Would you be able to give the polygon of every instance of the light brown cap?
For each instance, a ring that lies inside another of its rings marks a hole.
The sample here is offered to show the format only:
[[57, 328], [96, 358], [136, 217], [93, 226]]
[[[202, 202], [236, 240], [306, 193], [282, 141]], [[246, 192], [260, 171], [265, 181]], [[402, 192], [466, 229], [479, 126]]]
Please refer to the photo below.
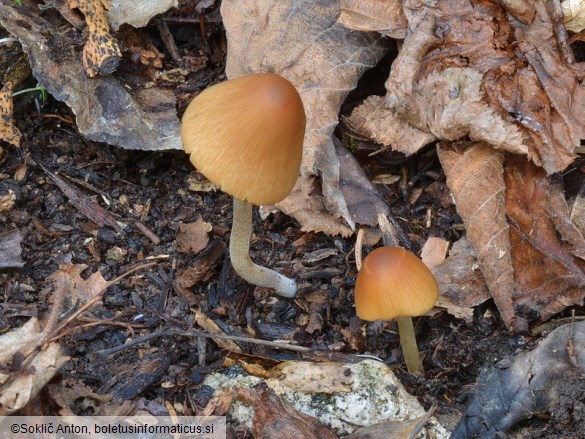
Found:
[[389, 320], [397, 317], [412, 316], [420, 316], [431, 310], [438, 299], [439, 287], [432, 273], [420, 259], [412, 253], [399, 247], [380, 247], [371, 252], [364, 260], [357, 277], [355, 288], [355, 299], [356, 311], [359, 318], [370, 321], [379, 320]]
[[235, 197], [257, 205], [274, 204], [287, 196], [295, 184], [300, 168], [306, 118], [301, 98], [293, 85], [283, 77], [273, 74], [255, 74], [226, 81], [204, 90], [188, 105], [182, 120], [181, 136], [184, 148], [194, 166], [223, 191]]

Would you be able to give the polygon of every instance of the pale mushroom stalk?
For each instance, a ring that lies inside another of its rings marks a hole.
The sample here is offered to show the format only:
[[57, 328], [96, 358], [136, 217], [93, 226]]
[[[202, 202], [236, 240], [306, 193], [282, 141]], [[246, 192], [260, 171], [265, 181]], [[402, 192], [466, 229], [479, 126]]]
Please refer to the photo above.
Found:
[[417, 345], [412, 317], [407, 316], [405, 317], [398, 317], [396, 318], [398, 326], [399, 336], [405, 362], [409, 373], [416, 374], [424, 374], [424, 369]]
[[290, 298], [294, 297], [297, 291], [297, 285], [295, 281], [284, 276], [270, 269], [258, 265], [253, 262], [249, 255], [249, 247], [252, 230], [252, 212], [253, 206], [246, 201], [233, 197], [233, 221], [229, 247], [231, 263], [235, 271], [245, 280], [254, 285], [275, 289], [278, 294], [284, 297]]

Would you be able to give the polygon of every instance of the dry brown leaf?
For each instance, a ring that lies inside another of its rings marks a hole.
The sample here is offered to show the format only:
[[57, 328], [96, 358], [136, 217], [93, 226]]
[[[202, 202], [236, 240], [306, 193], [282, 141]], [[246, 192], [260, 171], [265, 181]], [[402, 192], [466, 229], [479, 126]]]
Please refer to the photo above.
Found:
[[408, 156], [413, 154], [427, 144], [435, 140], [435, 135], [418, 129], [404, 121], [401, 121], [387, 105], [387, 101], [385, 97], [379, 96], [370, 96], [359, 106], [355, 108], [351, 115], [345, 121], [353, 131], [367, 138], [373, 139], [386, 146], [390, 146], [397, 151], [402, 152]]
[[[226, 335], [225, 333], [214, 321], [199, 310], [195, 311], [195, 319], [198, 325], [206, 331], [207, 333], [212, 334]], [[236, 352], [241, 352], [241, 349], [233, 340], [213, 339], [214, 341], [220, 348]]]
[[468, 323], [473, 323], [473, 308], [491, 298], [484, 278], [478, 265], [476, 252], [469, 240], [464, 237], [453, 244], [448, 257], [443, 263], [431, 269], [440, 287], [440, 295], [436, 306], [444, 308], [451, 314], [464, 320]]
[[585, 240], [575, 226], [570, 222], [568, 208], [565, 203], [562, 184], [558, 181], [551, 182], [546, 176], [543, 170], [530, 163], [517, 158], [511, 158], [506, 161], [505, 171], [506, 193], [506, 209], [510, 225], [510, 240], [512, 247], [512, 258], [515, 276], [515, 287], [514, 303], [524, 315], [532, 315], [536, 313], [544, 320], [570, 306], [583, 303], [585, 279]]
[[281, 437], [289, 439], [335, 439], [337, 436], [315, 418], [297, 411], [288, 403], [282, 400], [269, 389], [258, 390], [256, 391], [249, 389], [241, 388], [237, 388], [236, 391], [237, 398], [245, 403], [253, 406], [254, 410], [254, 418], [253, 425], [255, 438], [272, 438]]
[[577, 227], [581, 234], [585, 236], [585, 181], [579, 192], [574, 199], [570, 209], [570, 219], [573, 224]]
[[527, 329], [527, 321], [517, 318], [514, 312], [512, 299], [514, 292], [514, 275], [512, 263], [511, 247], [509, 239], [509, 227], [506, 219], [503, 168], [503, 159], [502, 154], [492, 149], [489, 145], [470, 142], [457, 142], [451, 145], [445, 143], [438, 146], [439, 157], [447, 178], [447, 183], [452, 192], [457, 204], [457, 210], [465, 223], [468, 237], [477, 250], [479, 263], [491, 294], [507, 326], [515, 330]]
[[73, 265], [65, 264], [61, 264], [58, 270], [52, 274], [49, 278], [55, 285], [55, 289], [60, 291], [60, 294], [66, 294], [71, 305], [75, 305], [76, 303], [83, 304], [87, 302], [98, 294], [104, 293], [111, 284], [111, 282], [105, 280], [99, 270], [92, 274], [85, 280], [81, 277], [81, 273], [88, 267], [84, 264], [77, 264]]
[[16, 202], [16, 195], [13, 190], [9, 189], [7, 193], [5, 194], [1, 194], [0, 197], [0, 213], [4, 213], [8, 212], [12, 210]]
[[15, 126], [13, 116], [14, 106], [12, 98], [12, 82], [7, 82], [0, 91], [0, 141], [5, 141], [17, 147], [20, 147], [21, 138], [21, 134], [17, 127]]
[[324, 321], [326, 318], [327, 305], [329, 301], [329, 293], [323, 290], [319, 290], [303, 296], [303, 299], [309, 302], [308, 312], [309, 314], [309, 321], [305, 329], [309, 334], [318, 333], [322, 330]]
[[429, 237], [423, 246], [421, 253], [421, 259], [429, 269], [431, 269], [440, 264], [445, 260], [450, 245], [449, 241], [436, 237]]
[[[301, 178], [297, 183], [294, 200], [286, 199], [277, 206], [298, 219], [306, 230], [324, 231], [329, 234], [351, 234], [354, 227], [353, 213], [339, 186], [340, 180], [344, 177], [332, 138], [333, 131], [338, 123], [339, 108], [347, 95], [356, 85], [361, 74], [376, 63], [384, 54], [386, 50], [380, 35], [349, 30], [336, 22], [340, 12], [339, 2], [316, 2], [308, 0], [287, 0], [275, 2], [258, 2], [251, 0], [224, 0], [221, 9], [228, 39], [228, 55], [226, 71], [230, 78], [253, 72], [270, 71], [283, 75], [297, 87], [303, 100], [307, 116], [307, 124]], [[376, 224], [376, 209], [370, 209], [369, 224]], [[374, 199], [373, 205], [377, 206], [377, 194], [366, 189]]]
[[111, 6], [109, 0], [68, 0], [69, 7], [72, 9], [79, 9], [85, 17], [88, 29], [88, 38], [84, 46], [83, 53], [83, 64], [86, 74], [90, 77], [95, 77], [98, 73], [101, 75], [107, 75], [115, 71], [119, 64], [122, 54], [118, 43], [114, 37], [110, 34], [110, 28], [106, 16], [106, 11]]
[[176, 237], [177, 249], [180, 252], [197, 254], [207, 247], [209, 240], [208, 234], [212, 229], [212, 225], [206, 222], [200, 217], [195, 223], [184, 223], [180, 222]]
[[225, 253], [226, 245], [220, 240], [213, 240], [209, 246], [195, 259], [192, 266], [182, 271], [178, 272], [173, 282], [174, 289], [182, 296], [193, 299], [192, 303], [197, 302], [189, 290], [196, 283], [208, 280], [214, 273], [214, 269], [223, 259]]
[[[63, 355], [59, 343], [51, 343], [37, 350], [39, 343], [43, 338], [43, 332], [37, 319], [33, 318], [21, 327], [0, 336], [0, 416], [5, 416], [24, 407], [30, 399], [34, 397], [55, 374], [58, 370], [69, 358]], [[21, 363], [26, 360], [26, 364]]]
[[571, 222], [561, 183], [552, 182], [543, 169], [517, 156], [511, 156], [506, 159], [487, 145], [468, 142], [457, 142], [451, 145], [443, 144], [439, 145], [439, 156], [447, 177], [447, 181], [457, 202], [457, 208], [466, 225], [468, 236], [478, 251], [478, 259], [492, 296], [508, 328], [518, 331], [526, 329], [528, 319], [540, 318], [545, 319], [569, 306], [582, 303], [585, 293], [582, 287], [585, 282], [585, 241], [581, 233]]
[[343, 196], [351, 224], [340, 222], [340, 218], [334, 215], [323, 199], [312, 195], [320, 193], [320, 181], [316, 179], [310, 179], [305, 182], [309, 185], [316, 185], [312, 188], [300, 186], [302, 180], [298, 180], [293, 190], [286, 199], [276, 205], [295, 218], [302, 224], [302, 230], [308, 232], [322, 232], [333, 235], [351, 236], [354, 224], [372, 225], [372, 220], [376, 226], [377, 216], [388, 214], [388, 207], [381, 196], [375, 189], [351, 154], [337, 139], [333, 139], [339, 163], [339, 176], [337, 186]]
[[402, 10], [402, 6], [400, 0], [341, 0], [341, 13], [339, 17], [338, 22], [342, 24], [347, 28], [361, 31], [376, 31], [387, 36], [398, 39], [402, 39], [406, 36], [407, 22]]

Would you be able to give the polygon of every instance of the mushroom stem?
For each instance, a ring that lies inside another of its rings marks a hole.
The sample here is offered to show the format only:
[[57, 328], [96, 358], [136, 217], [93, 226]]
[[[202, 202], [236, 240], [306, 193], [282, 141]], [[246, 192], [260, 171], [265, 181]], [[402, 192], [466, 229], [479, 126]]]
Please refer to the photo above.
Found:
[[297, 285], [295, 281], [284, 276], [272, 270], [253, 263], [249, 255], [249, 247], [252, 230], [252, 205], [246, 201], [235, 198], [233, 198], [233, 222], [230, 240], [230, 257], [233, 268], [243, 279], [252, 284], [263, 287], [274, 288], [279, 295], [289, 298], [294, 297], [297, 291]]
[[414, 329], [412, 318], [408, 316], [404, 317], [398, 317], [396, 318], [398, 325], [400, 340], [404, 358], [407, 366], [408, 372], [414, 374], [424, 374], [424, 370], [419, 352], [417, 346]]

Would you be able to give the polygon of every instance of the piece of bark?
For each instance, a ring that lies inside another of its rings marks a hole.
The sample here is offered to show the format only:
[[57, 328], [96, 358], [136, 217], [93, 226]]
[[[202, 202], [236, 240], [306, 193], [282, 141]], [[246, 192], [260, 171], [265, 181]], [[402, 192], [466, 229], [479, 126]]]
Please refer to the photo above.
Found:
[[0, 269], [5, 268], [20, 268], [24, 266], [24, 262], [21, 257], [21, 253], [22, 249], [21, 245], [22, 239], [22, 235], [19, 229], [13, 229], [0, 233]]

